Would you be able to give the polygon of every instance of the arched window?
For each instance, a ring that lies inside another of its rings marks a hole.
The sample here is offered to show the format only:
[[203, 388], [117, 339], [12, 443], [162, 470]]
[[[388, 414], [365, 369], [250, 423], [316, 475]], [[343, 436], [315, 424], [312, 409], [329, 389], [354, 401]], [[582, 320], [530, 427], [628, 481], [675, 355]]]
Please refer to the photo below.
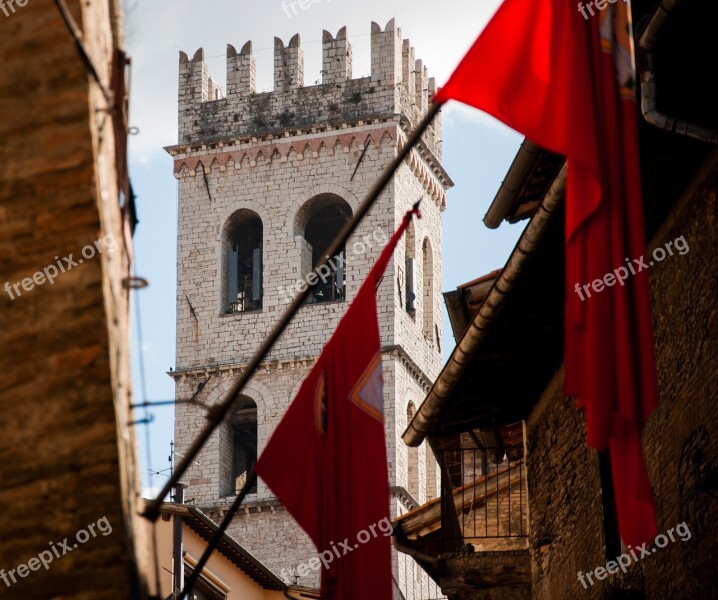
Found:
[[[235, 494], [240, 492], [246, 482], [250, 472], [257, 460], [257, 441], [258, 437], [257, 426], [257, 404], [250, 398], [242, 395], [237, 403], [238, 405], [231, 419], [231, 459], [232, 463], [231, 474], [231, 489]], [[250, 493], [257, 493], [256, 480], [254, 486], [250, 489]]]
[[241, 209], [234, 213], [230, 218], [225, 228], [224, 254], [225, 258], [224, 263], [225, 279], [223, 289], [223, 295], [226, 313], [234, 313], [262, 309], [262, 263], [263, 225], [259, 216], [254, 212], [248, 209]]
[[[318, 262], [324, 258], [331, 244], [351, 217], [352, 211], [348, 203], [339, 196], [332, 194], [323, 194], [310, 199], [298, 213], [295, 222], [295, 229], [304, 239], [305, 244], [302, 250], [302, 277], [306, 278], [315, 268]], [[345, 252], [343, 248], [333, 256], [325, 267], [316, 271], [318, 281], [310, 298], [309, 302], [322, 302], [345, 299]]]
[[423, 324], [423, 331], [426, 337], [432, 340], [434, 336], [434, 288], [433, 265], [433, 251], [428, 237], [424, 239], [422, 246], [423, 265], [422, 300]]
[[400, 294], [403, 298], [404, 308], [413, 319], [416, 313], [415, 304], [416, 297], [415, 286], [415, 232], [413, 219], [411, 220], [404, 234], [405, 260], [404, 281], [403, 290], [400, 288]]
[[[420, 502], [419, 495], [419, 447], [407, 447], [408, 454], [407, 467], [407, 490], [417, 502]], [[407, 426], [414, 417], [416, 410], [414, 403], [410, 401], [407, 406]]]

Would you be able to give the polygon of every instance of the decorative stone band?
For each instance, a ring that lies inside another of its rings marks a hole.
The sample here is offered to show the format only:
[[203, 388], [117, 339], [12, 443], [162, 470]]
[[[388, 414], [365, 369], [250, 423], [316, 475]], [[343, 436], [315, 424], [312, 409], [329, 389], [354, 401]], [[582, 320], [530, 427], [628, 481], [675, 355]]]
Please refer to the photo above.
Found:
[[[285, 164], [289, 161], [319, 159], [321, 155], [335, 156], [339, 151], [348, 154], [351, 150], [360, 151], [368, 144], [376, 148], [388, 143], [402, 145], [404, 140], [397, 141], [397, 128], [395, 122], [387, 126], [376, 119], [372, 128], [335, 134], [331, 131], [319, 132], [314, 129], [292, 132], [293, 137], [305, 136], [290, 141], [273, 134], [260, 139], [254, 137], [231, 141], [220, 141], [214, 144], [198, 144], [173, 146], [165, 149], [174, 157], [174, 173], [176, 178], [193, 177], [198, 173], [207, 173], [256, 168], [264, 162]], [[422, 145], [411, 152], [406, 161], [427, 193], [442, 210], [446, 207], [446, 191], [453, 183], [433, 155]], [[359, 121], [356, 126], [365, 126], [365, 122]]]

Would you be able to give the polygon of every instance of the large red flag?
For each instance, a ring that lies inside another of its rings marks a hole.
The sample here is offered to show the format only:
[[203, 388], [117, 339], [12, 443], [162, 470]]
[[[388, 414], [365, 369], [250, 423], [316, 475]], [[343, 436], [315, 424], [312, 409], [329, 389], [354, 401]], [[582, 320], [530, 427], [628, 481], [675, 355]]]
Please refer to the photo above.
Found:
[[[623, 541], [636, 546], [655, 535], [654, 507], [641, 444], [642, 429], [658, 400], [647, 271], [639, 265], [645, 250], [643, 211], [638, 155], [635, 71], [629, 6], [625, 2], [611, 3], [596, 12], [566, 0], [506, 0], [434, 100], [440, 104], [452, 98], [488, 112], [539, 145], [567, 156], [565, 338], [565, 390], [586, 411], [588, 444], [600, 450], [610, 449], [619, 528]], [[581, 287], [600, 279], [601, 294]]]
[[322, 600], [392, 600], [392, 581], [390, 545], [389, 484], [383, 414], [382, 366], [376, 304], [376, 290], [398, 241], [411, 218], [413, 211], [407, 214], [383, 251], [268, 443], [254, 469], [316, 544], [323, 565], [321, 591]]

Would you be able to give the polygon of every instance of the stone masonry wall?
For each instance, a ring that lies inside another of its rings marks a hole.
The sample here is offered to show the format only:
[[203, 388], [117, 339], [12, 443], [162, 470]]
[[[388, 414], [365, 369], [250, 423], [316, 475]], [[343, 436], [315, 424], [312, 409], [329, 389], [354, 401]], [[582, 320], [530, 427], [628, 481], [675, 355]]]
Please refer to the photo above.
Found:
[[[274, 91], [257, 93], [255, 88], [256, 66], [251, 42], [247, 42], [238, 53], [232, 45], [227, 46], [227, 95], [216, 87], [209, 74], [202, 49], [197, 50], [191, 60], [185, 52], [180, 53], [179, 116], [179, 143], [212, 142], [265, 132], [299, 127], [308, 128], [330, 123], [344, 123], [373, 116], [402, 114], [413, 126], [422, 117], [435, 90], [435, 80], [430, 78], [422, 60], [416, 60], [409, 40], [402, 40], [401, 31], [391, 19], [383, 30], [376, 22], [371, 25], [371, 76], [352, 80], [351, 65], [351, 45], [348, 41], [346, 28], [342, 28], [335, 37], [324, 30], [322, 84], [310, 86], [304, 86], [304, 59], [298, 34], [285, 45], [281, 39], [275, 37], [274, 60]], [[441, 160], [440, 119], [436, 119], [424, 138], [435, 156]]]
[[[129, 273], [131, 240], [126, 238], [118, 197], [114, 139], [106, 101], [88, 72], [55, 3], [49, 0], [4, 4], [8, 12], [0, 17], [0, 256], [0, 287], [10, 283], [11, 294], [0, 288], [0, 517], [0, 567], [6, 580], [0, 584], [2, 597], [27, 599], [68, 598], [124, 599], [145, 597], [141, 559], [145, 545], [139, 502], [139, 481], [134, 432], [127, 424], [132, 420], [129, 345], [129, 293], [121, 284]], [[112, 2], [66, 2], [79, 28], [90, 58], [106, 86], [110, 80], [111, 54], [121, 40], [113, 36]], [[36, 557], [67, 537], [73, 553], [58, 557], [45, 568], [34, 569]], [[90, 538], [72, 547], [78, 533], [104, 516], [113, 532]], [[56, 265], [68, 266], [65, 256], [76, 264], [62, 272]], [[22, 282], [19, 295], [11, 285]]]
[[718, 237], [718, 168], [715, 153], [708, 165], [697, 177], [652, 243], [653, 247], [662, 246], [682, 236], [690, 249], [683, 256], [675, 252], [651, 268], [650, 274], [660, 395], [658, 408], [650, 418], [644, 434], [645, 451], [656, 503], [658, 533], [664, 533], [682, 523], [688, 527], [692, 537], [684, 542], [678, 538], [642, 562], [647, 599], [674, 598], [718, 598], [715, 569], [718, 562], [718, 390]]
[[595, 598], [611, 597], [622, 588], [644, 587], [645, 599], [680, 598], [718, 598], [718, 589], [714, 585], [718, 552], [718, 504], [715, 493], [718, 488], [718, 376], [715, 369], [718, 356], [718, 307], [718, 240], [716, 236], [718, 208], [718, 158], [714, 155], [687, 190], [649, 246], [649, 254], [655, 247], [666, 247], [682, 236], [688, 249], [681, 255], [676, 247], [661, 261], [653, 260], [650, 275], [660, 399], [644, 431], [644, 449], [654, 493], [658, 534], [665, 534], [680, 524], [690, 532], [690, 538], [674, 534], [675, 539], [629, 568], [628, 580], [612, 576], [584, 589], [577, 580], [577, 572], [593, 570], [611, 558], [605, 555], [597, 457], [585, 444], [585, 418], [561, 392], [561, 377], [556, 377], [529, 418], [527, 455], [533, 570], [533, 599], [568, 597]]
[[598, 456], [596, 452], [586, 446], [584, 414], [576, 409], [574, 400], [563, 395], [563, 371], [561, 370], [552, 380], [529, 417], [527, 425], [527, 450], [526, 461], [529, 507], [530, 531], [529, 546], [532, 563], [532, 599], [537, 600], [554, 600], [560, 598], [598, 599], [607, 597], [608, 580], [598, 581], [586, 590], [578, 580], [577, 573], [590, 571], [606, 563]]
[[[324, 35], [324, 84], [302, 88], [302, 53], [296, 35], [286, 47], [278, 39], [275, 45], [275, 91], [264, 94], [252, 94], [255, 68], [249, 43], [239, 52], [228, 48], [228, 93], [226, 99], [208, 76], [201, 50], [191, 61], [180, 55], [180, 144], [169, 148], [179, 185], [177, 336], [176, 397], [188, 398], [207, 380], [197, 399], [208, 406], [221, 400], [297, 291], [291, 287], [312, 271], [307, 244], [302, 235], [309, 200], [326, 193], [342, 198], [355, 211], [427, 107], [430, 87], [425, 69], [392, 21], [383, 32], [374, 24], [372, 36], [372, 78], [351, 81], [351, 50], [344, 31]], [[399, 488], [392, 503], [392, 516], [406, 508], [407, 449], [399, 439], [406, 426], [406, 405], [410, 396], [418, 406], [442, 364], [435, 326], [441, 334], [441, 216], [451, 182], [440, 165], [440, 123], [437, 119], [420, 146], [412, 151], [346, 246], [346, 300], [304, 305], [243, 393], [255, 401], [258, 408], [258, 445], [260, 453], [353, 297], [407, 210], [420, 198], [423, 218], [415, 222], [417, 311], [413, 318], [406, 312], [397, 278], [404, 267], [404, 243], [400, 243], [376, 295], [382, 346], [387, 446], [391, 487]], [[244, 504], [249, 512], [237, 517], [231, 528], [241, 543], [276, 572], [298, 566], [316, 555], [315, 548], [260, 480], [256, 492]], [[225, 314], [225, 236], [230, 216], [242, 208], [254, 211], [262, 220], [263, 308], [245, 313]], [[230, 472], [229, 425], [223, 425], [212, 437], [187, 474], [187, 495], [212, 515], [220, 515], [233, 500]], [[181, 403], [176, 410], [175, 442], [181, 454], [204, 423], [205, 407]], [[427, 598], [428, 578], [419, 568], [394, 572], [402, 591], [415, 590], [406, 600]], [[426, 465], [425, 448], [420, 448], [420, 502], [437, 493], [438, 469]], [[424, 274], [422, 251], [425, 243], [432, 248], [431, 273]], [[299, 579], [300, 585], [319, 585], [318, 573]], [[281, 553], [271, 540], [283, 540]], [[433, 291], [424, 303], [425, 288]]]

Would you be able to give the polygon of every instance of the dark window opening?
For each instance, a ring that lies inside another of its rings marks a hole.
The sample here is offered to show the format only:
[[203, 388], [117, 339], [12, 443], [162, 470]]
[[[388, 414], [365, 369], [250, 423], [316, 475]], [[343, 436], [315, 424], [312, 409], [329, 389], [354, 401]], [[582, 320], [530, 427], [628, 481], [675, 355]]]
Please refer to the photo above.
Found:
[[603, 512], [603, 523], [607, 558], [611, 559], [621, 554], [625, 549], [622, 550], [622, 545], [619, 533], [617, 515], [615, 503], [613, 483], [611, 472], [610, 455], [608, 450], [599, 454], [599, 471], [601, 486], [601, 496]]
[[407, 257], [405, 262], [406, 274], [405, 282], [406, 284], [406, 299], [405, 310], [412, 318], [415, 317], [416, 312], [415, 305], [416, 296], [415, 291], [415, 261], [414, 257]]
[[405, 233], [404, 241], [405, 245], [405, 311], [414, 319], [416, 312], [415, 303], [416, 298], [415, 287], [415, 234], [413, 221], [410, 221]]
[[[257, 406], [250, 398], [243, 397], [239, 402], [239, 407], [236, 411], [232, 420], [231, 427], [232, 459], [232, 484], [231, 488], [236, 495], [242, 490], [257, 460]], [[256, 493], [257, 488], [256, 481], [249, 492]]]
[[434, 322], [433, 314], [434, 310], [434, 290], [433, 267], [433, 253], [431, 244], [428, 238], [425, 238], [422, 245], [423, 263], [422, 300], [423, 322], [423, 327], [424, 335], [431, 341], [433, 336], [432, 326]]
[[254, 212], [247, 210], [242, 210], [234, 215], [228, 229], [227, 244], [227, 314], [262, 309], [262, 245], [263, 227], [261, 219]]
[[[313, 268], [324, 258], [330, 246], [351, 216], [351, 210], [344, 201], [329, 204], [315, 210], [307, 221], [304, 235], [305, 239], [311, 247], [311, 261]], [[345, 265], [345, 251], [343, 247], [327, 264], [327, 268], [315, 271], [319, 278], [310, 297], [310, 302], [324, 302], [338, 300], [344, 300], [346, 296]]]
[[[213, 584], [206, 578], [204, 576], [200, 575], [195, 585], [191, 595], [191, 600], [226, 600], [227, 596], [226, 593]], [[188, 579], [194, 568], [185, 563], [184, 568], [185, 581]]]

